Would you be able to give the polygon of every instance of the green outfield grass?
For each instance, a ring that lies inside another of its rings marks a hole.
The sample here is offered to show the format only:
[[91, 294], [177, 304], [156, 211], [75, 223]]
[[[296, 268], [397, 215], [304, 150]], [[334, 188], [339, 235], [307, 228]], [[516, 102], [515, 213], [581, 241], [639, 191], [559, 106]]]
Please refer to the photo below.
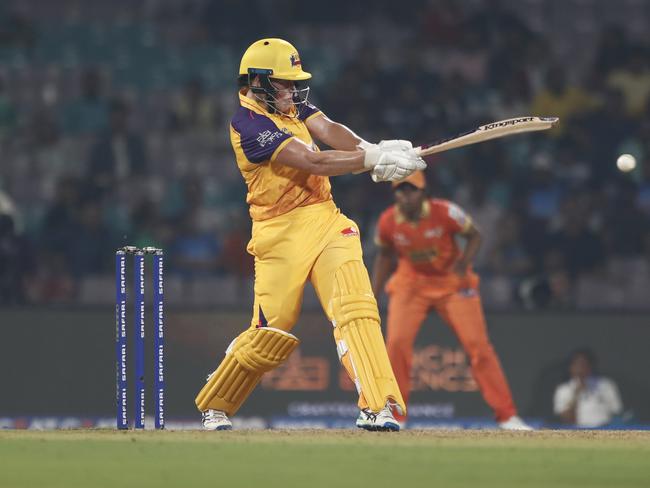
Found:
[[650, 487], [650, 432], [567, 432], [545, 431], [522, 433], [486, 431], [408, 431], [400, 433], [373, 433], [342, 430], [328, 431], [142, 432], [122, 432], [98, 430], [44, 431], [0, 431], [0, 488], [177, 487], [269, 488], [276, 487], [334, 488], [343, 487], [367, 488], [388, 487], [500, 487]]

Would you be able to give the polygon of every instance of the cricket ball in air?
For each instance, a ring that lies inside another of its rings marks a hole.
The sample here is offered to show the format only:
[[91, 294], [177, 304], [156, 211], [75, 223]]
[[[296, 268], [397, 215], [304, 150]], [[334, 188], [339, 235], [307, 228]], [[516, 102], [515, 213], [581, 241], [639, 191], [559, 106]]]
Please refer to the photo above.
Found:
[[617, 167], [620, 171], [625, 172], [629, 172], [635, 169], [636, 165], [636, 160], [634, 156], [630, 154], [623, 154], [618, 157], [616, 163]]

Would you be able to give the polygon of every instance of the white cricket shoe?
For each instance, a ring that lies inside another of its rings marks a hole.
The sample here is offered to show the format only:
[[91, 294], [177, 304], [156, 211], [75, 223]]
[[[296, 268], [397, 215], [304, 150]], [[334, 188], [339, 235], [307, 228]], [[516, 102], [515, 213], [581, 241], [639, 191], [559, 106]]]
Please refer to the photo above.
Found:
[[523, 421], [519, 416], [515, 415], [504, 421], [499, 423], [499, 428], [504, 430], [521, 431], [533, 431], [534, 429]]
[[214, 431], [223, 430], [232, 430], [232, 424], [225, 413], [218, 410], [214, 410], [210, 409], [202, 413], [202, 423], [204, 430]]
[[356, 427], [370, 431], [400, 431], [400, 424], [394, 417], [388, 404], [379, 412], [375, 413], [368, 409], [361, 410], [359, 416], [356, 421]]

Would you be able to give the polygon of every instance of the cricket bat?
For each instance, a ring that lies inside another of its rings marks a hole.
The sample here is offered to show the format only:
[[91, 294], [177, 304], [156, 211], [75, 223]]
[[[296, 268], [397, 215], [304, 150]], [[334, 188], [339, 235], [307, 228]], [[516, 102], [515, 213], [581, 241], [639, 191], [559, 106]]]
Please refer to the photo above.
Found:
[[507, 136], [519, 133], [546, 130], [551, 128], [558, 123], [559, 117], [542, 117], [526, 116], [489, 123], [458, 135], [414, 148], [416, 152], [421, 157], [493, 139]]

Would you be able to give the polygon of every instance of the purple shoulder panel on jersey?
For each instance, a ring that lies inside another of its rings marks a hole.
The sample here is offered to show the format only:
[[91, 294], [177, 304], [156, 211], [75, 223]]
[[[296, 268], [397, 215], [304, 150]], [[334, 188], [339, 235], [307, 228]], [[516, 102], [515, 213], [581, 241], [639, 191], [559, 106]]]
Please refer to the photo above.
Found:
[[320, 112], [320, 110], [316, 106], [306, 103], [298, 106], [298, 119], [303, 121], [315, 113]]
[[292, 136], [280, 130], [272, 120], [245, 107], [240, 107], [237, 111], [231, 122], [232, 127], [240, 136], [240, 143], [245, 156], [252, 163], [260, 163], [269, 160], [279, 145]]

